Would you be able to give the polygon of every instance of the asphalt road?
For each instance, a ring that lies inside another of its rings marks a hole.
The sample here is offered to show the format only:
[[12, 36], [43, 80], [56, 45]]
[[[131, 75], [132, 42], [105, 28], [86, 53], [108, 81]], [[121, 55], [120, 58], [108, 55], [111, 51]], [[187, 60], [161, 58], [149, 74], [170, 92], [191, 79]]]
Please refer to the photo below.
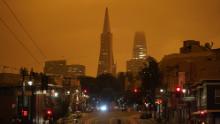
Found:
[[64, 120], [59, 122], [62, 124], [156, 124], [156, 122], [154, 120], [150, 119], [139, 119], [139, 117], [141, 113], [139, 112], [121, 112], [117, 111], [119, 112], [97, 112], [87, 113], [83, 113], [83, 116], [78, 120], [77, 121], [70, 117], [63, 119]]

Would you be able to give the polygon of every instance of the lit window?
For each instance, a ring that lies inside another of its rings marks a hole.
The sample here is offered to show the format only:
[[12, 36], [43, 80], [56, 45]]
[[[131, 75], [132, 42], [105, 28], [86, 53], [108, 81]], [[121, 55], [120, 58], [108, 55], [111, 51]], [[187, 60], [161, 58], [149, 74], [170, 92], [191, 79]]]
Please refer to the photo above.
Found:
[[207, 87], [203, 88], [202, 92], [201, 96], [202, 94], [201, 99], [201, 106], [206, 106], [207, 104], [207, 88], [205, 88]]

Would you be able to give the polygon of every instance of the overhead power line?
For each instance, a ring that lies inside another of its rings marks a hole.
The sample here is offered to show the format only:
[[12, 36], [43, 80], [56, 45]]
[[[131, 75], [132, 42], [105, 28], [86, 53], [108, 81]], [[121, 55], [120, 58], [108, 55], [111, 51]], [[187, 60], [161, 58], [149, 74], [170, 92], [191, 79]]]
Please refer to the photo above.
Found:
[[13, 16], [19, 25], [28, 37], [31, 41], [35, 47], [36, 47], [39, 52], [43, 57], [45, 60], [47, 58], [43, 51], [42, 51], [35, 41], [30, 34], [26, 29], [15, 13], [13, 10], [5, 0], [2, 0], [2, 2], [6, 5], [10, 12]]
[[31, 52], [24, 44], [20, 39], [19, 41], [19, 39], [13, 31], [1, 17], [0, 16], [0, 20], [2, 23], [8, 30], [16, 40], [16, 41], [20, 42], [19, 43], [28, 53], [39, 65], [40, 63], [36, 57], [34, 57], [34, 56]]

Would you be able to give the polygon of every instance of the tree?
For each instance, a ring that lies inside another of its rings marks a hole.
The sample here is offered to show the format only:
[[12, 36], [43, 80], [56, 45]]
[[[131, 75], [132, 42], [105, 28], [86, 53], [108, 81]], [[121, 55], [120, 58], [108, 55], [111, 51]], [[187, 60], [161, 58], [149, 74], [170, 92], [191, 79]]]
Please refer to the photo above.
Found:
[[141, 72], [140, 71], [140, 76], [142, 81], [142, 85], [141, 88], [144, 94], [145, 94], [150, 98], [147, 98], [154, 101], [155, 97], [155, 91], [159, 83], [159, 81], [160, 77], [158, 64], [156, 60], [152, 57], [148, 57], [146, 61], [147, 61], [146, 65], [145, 66]]
[[97, 78], [97, 85], [99, 96], [106, 101], [112, 101], [117, 95], [120, 89], [120, 85], [117, 80], [116, 77], [112, 76], [114, 75], [108, 74], [101, 74], [103, 75], [99, 75]]
[[91, 95], [97, 94], [96, 81], [97, 80], [93, 77], [87, 76], [81, 76], [77, 78], [80, 80], [80, 85], [82, 90], [86, 90], [90, 95], [93, 94]]

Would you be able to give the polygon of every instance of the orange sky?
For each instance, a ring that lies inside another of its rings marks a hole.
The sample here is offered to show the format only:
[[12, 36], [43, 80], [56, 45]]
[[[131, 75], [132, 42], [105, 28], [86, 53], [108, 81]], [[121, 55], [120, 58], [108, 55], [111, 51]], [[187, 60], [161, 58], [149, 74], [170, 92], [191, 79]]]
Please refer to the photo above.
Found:
[[[86, 71], [87, 75], [95, 76], [97, 71], [97, 64], [100, 46], [100, 36], [103, 24], [105, 7], [109, 7], [110, 22], [113, 35], [113, 50], [114, 58], [117, 62], [117, 71], [126, 71], [126, 60], [131, 59], [134, 31], [144, 31], [146, 35], [148, 52], [152, 56], [159, 60], [166, 54], [177, 52], [182, 45], [182, 40], [192, 39], [201, 41], [202, 44], [207, 41], [214, 41], [214, 48], [220, 48], [220, 0], [184, 0], [180, 1], [174, 0], [77, 0], [5, 0], [14, 11], [20, 20], [47, 57], [46, 60], [57, 59], [67, 59], [68, 64], [82, 64], [86, 66]], [[16, 22], [10, 12], [2, 1], [0, 0], [0, 17], [5, 20], [10, 27], [16, 34], [21, 41], [30, 49], [32, 53], [41, 63], [41, 64], [36, 63], [24, 49], [12, 36], [2, 23], [0, 21], [0, 65], [6, 65], [19, 68], [20, 66], [33, 67], [38, 71], [42, 70], [44, 59]]]

